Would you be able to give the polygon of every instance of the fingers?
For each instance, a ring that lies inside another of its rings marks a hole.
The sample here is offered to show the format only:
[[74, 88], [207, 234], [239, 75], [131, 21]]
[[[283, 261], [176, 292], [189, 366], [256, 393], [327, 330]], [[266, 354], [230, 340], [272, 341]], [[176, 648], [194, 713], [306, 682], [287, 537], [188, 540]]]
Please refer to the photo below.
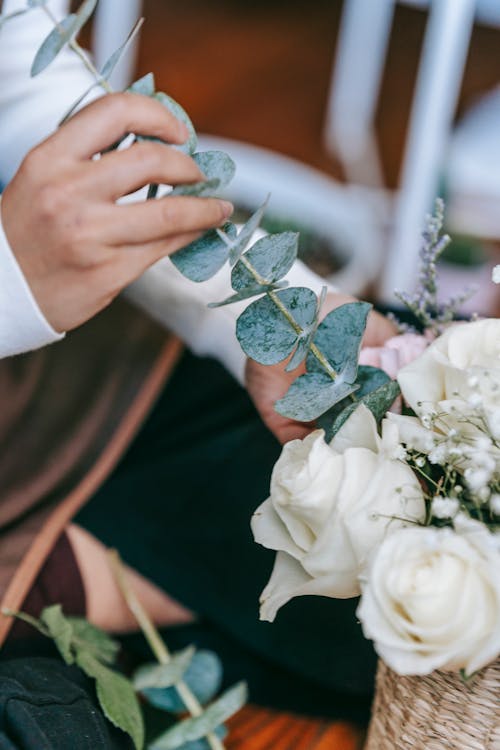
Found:
[[367, 325], [364, 338], [363, 339], [363, 346], [370, 346], [372, 347], [383, 346], [387, 340], [397, 335], [397, 327], [393, 322], [383, 315], [373, 310], [368, 317]]
[[93, 196], [105, 198], [115, 201], [119, 198], [132, 192], [150, 183], [156, 183], [172, 185], [197, 182], [205, 179], [205, 177], [191, 158], [185, 154], [161, 144], [149, 142], [136, 143], [127, 149], [107, 154], [97, 161], [92, 163], [92, 169], [88, 171], [91, 182], [90, 188]]
[[165, 198], [138, 203], [108, 207], [107, 243], [114, 245], [140, 245], [170, 238], [176, 235], [202, 231], [222, 225], [233, 212], [233, 206], [225, 201], [213, 198], [205, 198], [182, 196], [166, 196]]
[[170, 143], [182, 144], [188, 137], [188, 132], [185, 126], [170, 113], [164, 106], [154, 99], [132, 93], [121, 93], [102, 97], [81, 110], [59, 129], [46, 143], [57, 153], [73, 155], [76, 159], [87, 159], [108, 147], [128, 133], [133, 133], [156, 137]]
[[[148, 268], [159, 260], [173, 253], [202, 236], [201, 232], [184, 233], [162, 241], [157, 241], [141, 245], [124, 246], [115, 251], [114, 272], [121, 288], [131, 283], [141, 275]], [[173, 274], [177, 272], [172, 269]]]
[[[191, 232], [160, 241], [153, 242], [142, 245], [123, 246], [112, 251], [108, 260], [97, 272], [97, 284], [106, 290], [106, 294], [110, 299], [114, 297], [143, 274], [149, 267], [164, 257], [173, 253], [201, 236], [201, 232]], [[173, 267], [171, 273], [177, 273]]]

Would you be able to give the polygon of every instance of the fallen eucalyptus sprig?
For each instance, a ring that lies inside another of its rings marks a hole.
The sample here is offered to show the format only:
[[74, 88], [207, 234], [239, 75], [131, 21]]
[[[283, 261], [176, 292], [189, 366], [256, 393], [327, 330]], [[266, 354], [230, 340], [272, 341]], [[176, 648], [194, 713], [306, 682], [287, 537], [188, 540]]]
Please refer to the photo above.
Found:
[[53, 641], [65, 663], [69, 665], [76, 664], [86, 675], [95, 680], [96, 692], [103, 713], [112, 724], [130, 735], [137, 750], [143, 750], [145, 741], [144, 722], [137, 694], [157, 708], [177, 717], [188, 712], [190, 717], [177, 721], [148, 745], [148, 750], [224, 750], [223, 739], [227, 732], [224, 723], [244, 705], [247, 699], [246, 683], [238, 683], [214, 700], [221, 687], [222, 667], [217, 655], [209, 651], [197, 651], [192, 646], [176, 654], [171, 654], [128, 582], [125, 570], [116, 551], [110, 551], [109, 560], [118, 586], [130, 610], [136, 619], [157, 661], [139, 666], [131, 680], [113, 669], [120, 647], [118, 642], [83, 618], [65, 616], [59, 604], [46, 607], [38, 619], [25, 613], [7, 609], [1, 610], [4, 615], [22, 620]]
[[[113, 550], [109, 552], [110, 564], [117, 584], [130, 610], [134, 616], [158, 662], [144, 665], [137, 670], [133, 678], [134, 685], [154, 706], [167, 710], [183, 713], [187, 710], [191, 717], [176, 724], [155, 740], [150, 746], [150, 750], [174, 750], [179, 747], [185, 750], [196, 750], [191, 744], [206, 737], [206, 745], [212, 750], [225, 750], [220, 737], [225, 735], [224, 722], [240, 709], [247, 701], [247, 691], [245, 683], [239, 683], [227, 691], [204, 710], [200, 699], [200, 692], [194, 679], [194, 690], [187, 680], [188, 671], [196, 657], [195, 648], [189, 648], [175, 655], [171, 655], [161, 637], [127, 581], [126, 574], [117, 552]], [[220, 683], [220, 668], [217, 660], [212, 657], [210, 667], [205, 656], [203, 658], [203, 669], [217, 673], [207, 692], [206, 673], [202, 687], [203, 702], [208, 702], [218, 690]], [[180, 701], [174, 699], [176, 692]], [[170, 693], [165, 694], [165, 689], [169, 689]]]

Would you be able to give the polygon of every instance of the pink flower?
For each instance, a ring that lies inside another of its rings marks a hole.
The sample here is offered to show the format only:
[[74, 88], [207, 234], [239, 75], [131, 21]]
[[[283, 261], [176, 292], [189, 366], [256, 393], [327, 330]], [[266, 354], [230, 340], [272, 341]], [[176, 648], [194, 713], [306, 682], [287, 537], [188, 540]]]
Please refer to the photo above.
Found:
[[[420, 356], [430, 343], [429, 339], [421, 335], [410, 333], [399, 335], [388, 340], [383, 347], [367, 347], [363, 349], [360, 354], [359, 363], [363, 365], [370, 365], [384, 370], [392, 379], [396, 379], [399, 370]], [[402, 399], [400, 395], [389, 410], [401, 414], [402, 406]]]
[[377, 367], [385, 371], [392, 379], [396, 378], [399, 370], [420, 356], [430, 343], [428, 339], [421, 335], [410, 333], [399, 335], [388, 340], [383, 347], [367, 347], [362, 349], [359, 360], [360, 364]]

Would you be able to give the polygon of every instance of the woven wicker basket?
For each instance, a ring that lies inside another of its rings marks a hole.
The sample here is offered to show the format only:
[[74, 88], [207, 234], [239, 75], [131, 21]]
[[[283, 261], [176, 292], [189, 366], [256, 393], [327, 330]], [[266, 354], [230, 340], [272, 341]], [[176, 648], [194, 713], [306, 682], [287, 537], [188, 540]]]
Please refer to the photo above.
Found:
[[378, 669], [375, 701], [365, 750], [500, 750], [500, 658], [494, 663], [482, 670], [468, 683], [464, 684], [459, 675], [453, 673], [435, 672], [425, 677], [402, 677], [396, 674], [380, 660]]

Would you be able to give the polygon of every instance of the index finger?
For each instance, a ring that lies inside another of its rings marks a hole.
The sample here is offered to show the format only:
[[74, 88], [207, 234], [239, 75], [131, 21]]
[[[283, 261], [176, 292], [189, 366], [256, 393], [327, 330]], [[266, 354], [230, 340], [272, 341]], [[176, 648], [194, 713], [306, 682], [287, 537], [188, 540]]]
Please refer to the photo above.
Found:
[[170, 143], [180, 144], [186, 141], [189, 135], [185, 126], [172, 113], [156, 100], [145, 96], [130, 93], [109, 94], [93, 102], [81, 110], [68, 121], [49, 139], [51, 147], [79, 159], [89, 159], [95, 154], [105, 149], [129, 133], [155, 137]]

